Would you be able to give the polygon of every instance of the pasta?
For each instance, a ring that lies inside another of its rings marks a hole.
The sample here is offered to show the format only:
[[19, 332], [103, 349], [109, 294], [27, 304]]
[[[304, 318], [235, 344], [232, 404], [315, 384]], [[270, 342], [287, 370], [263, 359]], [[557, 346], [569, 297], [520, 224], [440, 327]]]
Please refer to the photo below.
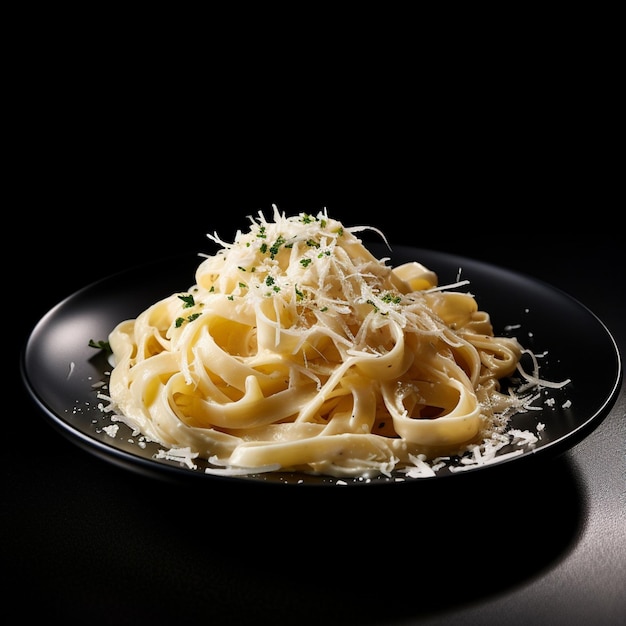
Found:
[[489, 314], [480, 310], [473, 295], [439, 287], [436, 274], [416, 261], [393, 267], [373, 256], [357, 235], [360, 227], [347, 228], [324, 212], [286, 216], [273, 207], [273, 220], [267, 220], [260, 211], [247, 232], [238, 231], [232, 244], [208, 235], [220, 248], [214, 255], [205, 255], [196, 270], [193, 286], [153, 304], [135, 319], [121, 321], [109, 335], [113, 367], [110, 378], [110, 398], [121, 420], [150, 439], [174, 450], [186, 449], [209, 462], [216, 472], [245, 473], [296, 471], [339, 477], [374, 477], [446, 455], [458, 454], [505, 427], [509, 415], [521, 406], [518, 396], [501, 391], [501, 382], [518, 368], [523, 349], [516, 339], [494, 336]]

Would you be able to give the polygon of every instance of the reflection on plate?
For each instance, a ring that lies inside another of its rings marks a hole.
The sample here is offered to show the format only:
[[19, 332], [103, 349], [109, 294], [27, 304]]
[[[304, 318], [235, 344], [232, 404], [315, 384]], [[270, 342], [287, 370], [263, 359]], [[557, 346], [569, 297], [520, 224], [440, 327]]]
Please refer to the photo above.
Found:
[[[460, 278], [470, 281], [467, 289], [475, 296], [480, 309], [489, 312], [496, 335], [515, 335], [522, 345], [542, 357], [540, 374], [543, 379], [554, 381], [572, 379], [563, 389], [544, 389], [534, 405], [541, 409], [515, 415], [509, 427], [532, 432], [540, 438], [534, 445], [521, 448], [521, 453], [511, 456], [511, 448], [503, 448], [495, 463], [472, 466], [464, 472], [453, 471], [452, 462], [430, 478], [406, 478], [404, 474], [365, 481], [286, 472], [232, 477], [223, 477], [205, 473], [206, 466], [196, 460], [197, 468], [193, 469], [174, 459], [156, 457], [164, 452], [158, 444], [144, 442], [123, 424], [115, 423], [99, 407], [98, 393], [102, 384], [107, 384], [109, 367], [105, 353], [88, 346], [90, 340], [104, 340], [119, 321], [135, 317], [151, 304], [172, 293], [185, 290], [193, 284], [199, 257], [195, 255], [164, 259], [153, 264], [115, 275], [88, 286], [64, 300], [43, 317], [33, 330], [23, 353], [22, 376], [27, 388], [50, 422], [73, 441], [106, 460], [133, 470], [163, 478], [239, 481], [311, 485], [350, 485], [428, 482], [480, 471], [488, 471], [511, 463], [563, 452], [586, 437], [605, 417], [616, 399], [622, 375], [620, 356], [613, 338], [600, 320], [578, 301], [549, 285], [517, 273], [463, 257], [410, 247], [394, 247], [391, 251], [382, 245], [368, 244], [369, 249], [380, 258], [389, 257], [393, 265], [417, 260], [437, 273], [441, 285], [454, 283]], [[538, 432], [538, 424], [546, 427]]]

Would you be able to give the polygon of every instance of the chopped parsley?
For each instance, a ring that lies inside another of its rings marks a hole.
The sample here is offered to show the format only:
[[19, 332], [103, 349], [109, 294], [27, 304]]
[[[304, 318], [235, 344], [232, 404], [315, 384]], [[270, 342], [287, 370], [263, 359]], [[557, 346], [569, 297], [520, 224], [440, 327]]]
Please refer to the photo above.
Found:
[[175, 327], [178, 328], [186, 321], [191, 322], [198, 318], [198, 317], [202, 314], [198, 312], [190, 315], [185, 318], [184, 317], [180, 317], [176, 318], [175, 323]]
[[388, 293], [384, 294], [380, 299], [384, 302], [387, 303], [400, 304], [401, 300], [401, 297], [388, 292]]
[[108, 352], [112, 352], [111, 346], [108, 341], [104, 340], [100, 340], [96, 341], [91, 338], [88, 343], [88, 346], [94, 348], [102, 350]]
[[270, 258], [274, 259], [274, 258], [278, 253], [281, 245], [282, 246], [286, 242], [285, 238], [281, 235], [279, 235], [275, 242], [270, 248]]
[[184, 308], [189, 308], [194, 306], [195, 305], [195, 301], [193, 295], [178, 295], [178, 298], [182, 300], [184, 304]]

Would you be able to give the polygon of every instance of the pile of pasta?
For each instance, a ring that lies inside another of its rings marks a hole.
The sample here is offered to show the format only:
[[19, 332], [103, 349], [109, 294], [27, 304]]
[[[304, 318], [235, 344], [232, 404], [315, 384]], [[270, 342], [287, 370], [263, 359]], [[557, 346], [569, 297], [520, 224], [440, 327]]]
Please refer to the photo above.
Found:
[[506, 414], [518, 406], [516, 395], [501, 391], [501, 380], [515, 372], [523, 351], [517, 339], [494, 336], [489, 314], [480, 310], [473, 295], [437, 286], [437, 274], [416, 261], [393, 267], [372, 255], [357, 234], [368, 226], [347, 228], [324, 212], [286, 216], [274, 206], [272, 219], [251, 216], [249, 232], [238, 231], [232, 244], [208, 235], [218, 246], [217, 253], [201, 257], [193, 286], [153, 304], [135, 319], [121, 321], [108, 337], [113, 356], [109, 395], [120, 419], [137, 432], [169, 449], [186, 449], [218, 471], [240, 473], [295, 471], [338, 477], [370, 477], [386, 475], [422, 460], [460, 453], [506, 424]]

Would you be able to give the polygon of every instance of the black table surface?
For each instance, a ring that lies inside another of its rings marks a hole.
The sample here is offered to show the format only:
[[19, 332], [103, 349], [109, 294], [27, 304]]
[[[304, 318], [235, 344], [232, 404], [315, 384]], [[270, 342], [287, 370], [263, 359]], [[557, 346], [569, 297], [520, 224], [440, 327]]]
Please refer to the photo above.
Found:
[[2, 526], [3, 610], [15, 609], [21, 617], [42, 616], [74, 624], [248, 624], [258, 621], [275, 624], [617, 624], [626, 621], [626, 393], [623, 386], [605, 419], [583, 440], [559, 456], [502, 473], [492, 472], [456, 487], [455, 481], [425, 489], [268, 489], [229, 483], [179, 485], [133, 472], [90, 454], [50, 426], [24, 388], [17, 364], [32, 327], [52, 306], [88, 283], [165, 254], [202, 250], [206, 233], [216, 230], [227, 240], [249, 224], [246, 216], [262, 210], [267, 214], [274, 201], [287, 214], [323, 208], [346, 225], [372, 224], [384, 231], [391, 242], [439, 250], [485, 261], [544, 281], [576, 298], [602, 320], [626, 356], [624, 239], [615, 225], [600, 226], [591, 209], [582, 220], [520, 206], [508, 211], [493, 197], [467, 221], [458, 220], [458, 205], [449, 208], [445, 197], [429, 202], [401, 201], [391, 193], [355, 198], [348, 189], [337, 196], [311, 186], [300, 194], [255, 197], [252, 191], [212, 199], [210, 190], [196, 199], [152, 196], [144, 202], [138, 185], [131, 198], [108, 197], [96, 207], [73, 196], [71, 218], [60, 206], [38, 218], [35, 235], [20, 247], [24, 268], [10, 286], [14, 319], [4, 320], [8, 335], [19, 328], [12, 366], [16, 378], [4, 406]]

